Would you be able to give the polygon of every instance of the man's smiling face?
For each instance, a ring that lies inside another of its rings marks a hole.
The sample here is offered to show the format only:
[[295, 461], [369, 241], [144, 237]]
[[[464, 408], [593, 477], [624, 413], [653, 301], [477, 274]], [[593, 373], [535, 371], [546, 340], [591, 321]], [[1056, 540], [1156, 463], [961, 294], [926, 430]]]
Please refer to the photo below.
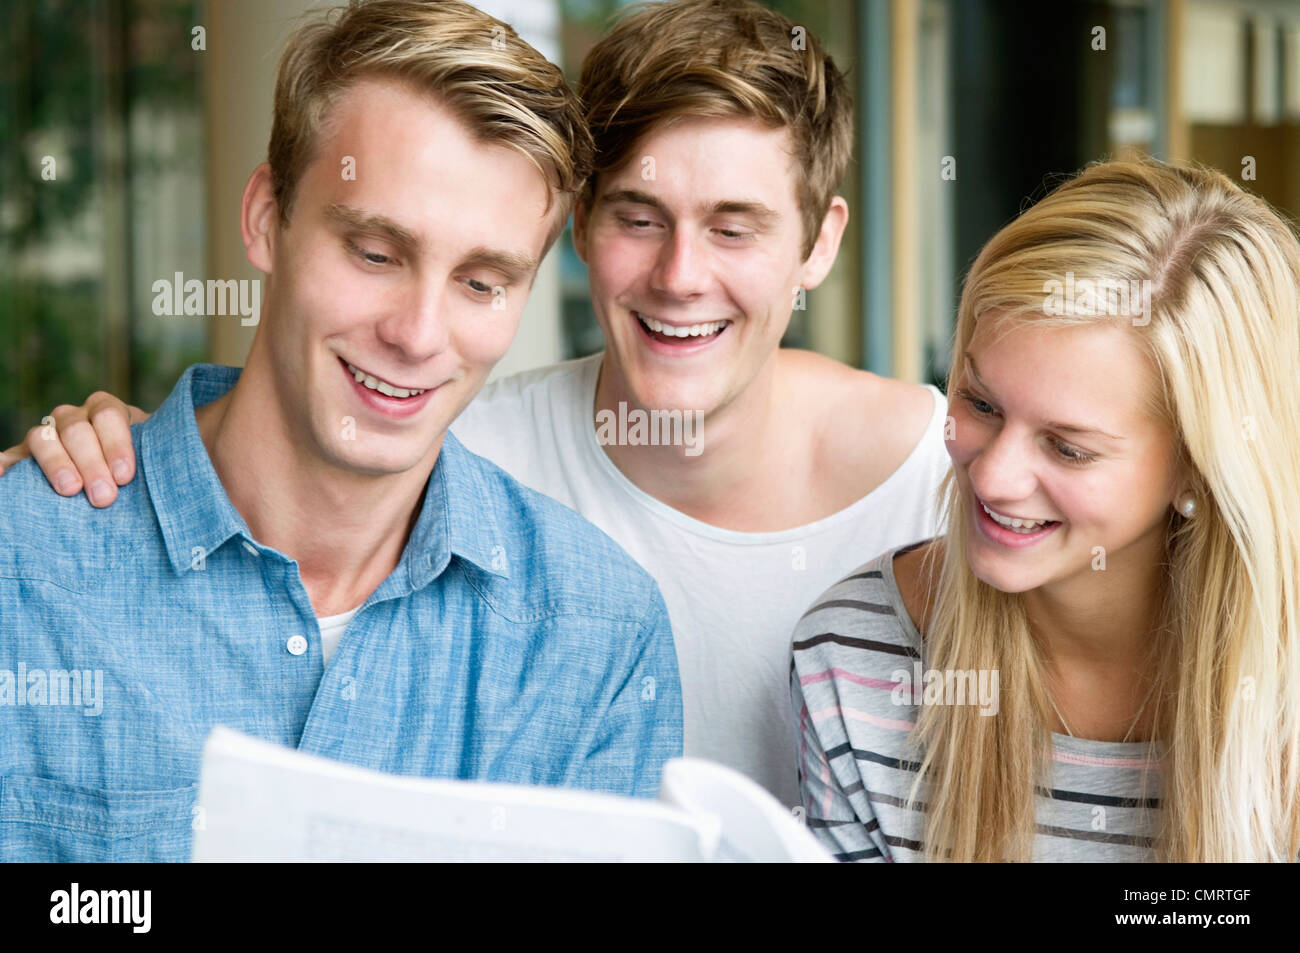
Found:
[[616, 376], [616, 388], [640, 407], [717, 412], [742, 394], [773, 357], [789, 322], [798, 286], [812, 287], [822, 280], [831, 263], [817, 253], [804, 262], [802, 225], [787, 129], [771, 129], [749, 119], [683, 119], [651, 129], [622, 168], [600, 177], [590, 208], [575, 212], [575, 244], [588, 265], [593, 306], [606, 340], [606, 370]]
[[275, 208], [263, 213], [271, 241], [250, 247], [250, 260], [268, 274], [266, 334], [278, 395], [301, 446], [327, 464], [370, 475], [401, 472], [435, 457], [446, 429], [482, 387], [491, 368], [507, 351], [554, 221], [554, 205], [547, 211], [548, 186], [541, 172], [519, 151], [476, 141], [462, 121], [433, 98], [395, 80], [366, 77], [341, 95], [323, 124], [315, 157], [298, 182], [288, 227], [274, 223]]

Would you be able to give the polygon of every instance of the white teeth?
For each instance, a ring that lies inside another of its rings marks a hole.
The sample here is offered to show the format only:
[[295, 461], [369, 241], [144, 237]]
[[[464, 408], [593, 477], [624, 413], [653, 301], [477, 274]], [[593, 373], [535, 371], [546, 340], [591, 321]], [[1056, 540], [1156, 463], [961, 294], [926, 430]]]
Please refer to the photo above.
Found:
[[404, 398], [424, 393], [424, 389], [409, 389], [398, 387], [387, 382], [376, 378], [362, 371], [347, 362], [346, 366], [357, 382], [361, 383], [366, 387], [391, 397]]
[[1025, 534], [1036, 531], [1051, 521], [1047, 520], [1025, 520], [1018, 518], [1005, 517], [993, 511], [981, 502], [982, 509], [998, 524], [1018, 532]]
[[663, 323], [639, 313], [635, 312], [639, 320], [651, 330], [671, 337], [708, 336], [715, 334], [730, 322], [720, 321], [677, 327]]

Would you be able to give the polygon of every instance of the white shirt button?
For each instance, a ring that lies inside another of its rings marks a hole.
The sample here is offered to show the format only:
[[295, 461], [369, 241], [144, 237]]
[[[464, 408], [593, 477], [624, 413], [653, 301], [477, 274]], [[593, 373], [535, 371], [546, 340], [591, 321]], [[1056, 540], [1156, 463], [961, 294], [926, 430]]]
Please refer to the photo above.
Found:
[[259, 555], [258, 550], [250, 543], [244, 540], [243, 546], [250, 555], [257, 556]]
[[290, 653], [295, 656], [300, 656], [306, 652], [308, 645], [306, 638], [300, 635], [294, 635], [287, 640], [287, 648]]

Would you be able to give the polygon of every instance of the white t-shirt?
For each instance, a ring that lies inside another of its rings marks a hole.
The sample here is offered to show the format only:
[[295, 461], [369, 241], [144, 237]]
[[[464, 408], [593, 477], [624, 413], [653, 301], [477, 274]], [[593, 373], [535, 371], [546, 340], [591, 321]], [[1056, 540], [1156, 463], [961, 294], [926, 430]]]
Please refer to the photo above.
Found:
[[656, 579], [667, 605], [679, 663], [684, 711], [684, 754], [720, 762], [741, 771], [767, 788], [786, 806], [798, 806], [796, 730], [788, 691], [792, 633], [799, 618], [829, 586], [882, 551], [936, 535], [936, 490], [950, 463], [942, 440], [947, 401], [934, 387], [935, 408], [926, 434], [902, 465], [874, 491], [838, 513], [804, 526], [779, 532], [751, 533], [721, 529], [689, 517], [643, 492], [616, 468], [597, 441], [594, 419], [595, 392], [601, 354], [503, 378], [486, 387], [450, 428], [469, 449], [497, 463], [523, 483], [570, 506], [613, 538]]
[[331, 657], [341, 639], [347, 626], [359, 610], [360, 605], [353, 609], [343, 613], [326, 617], [317, 617], [321, 638], [322, 646], [323, 664], [328, 665]]

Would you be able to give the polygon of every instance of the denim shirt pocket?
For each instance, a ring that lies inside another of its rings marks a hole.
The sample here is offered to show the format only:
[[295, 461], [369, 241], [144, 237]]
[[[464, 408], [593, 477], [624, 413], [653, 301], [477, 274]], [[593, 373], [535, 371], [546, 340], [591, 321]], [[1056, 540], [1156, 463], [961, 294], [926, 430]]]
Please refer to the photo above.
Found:
[[41, 777], [13, 775], [0, 777], [0, 862], [72, 862], [189, 861], [195, 819], [201, 816], [197, 810], [198, 784], [167, 790], [111, 790], [73, 785]]

